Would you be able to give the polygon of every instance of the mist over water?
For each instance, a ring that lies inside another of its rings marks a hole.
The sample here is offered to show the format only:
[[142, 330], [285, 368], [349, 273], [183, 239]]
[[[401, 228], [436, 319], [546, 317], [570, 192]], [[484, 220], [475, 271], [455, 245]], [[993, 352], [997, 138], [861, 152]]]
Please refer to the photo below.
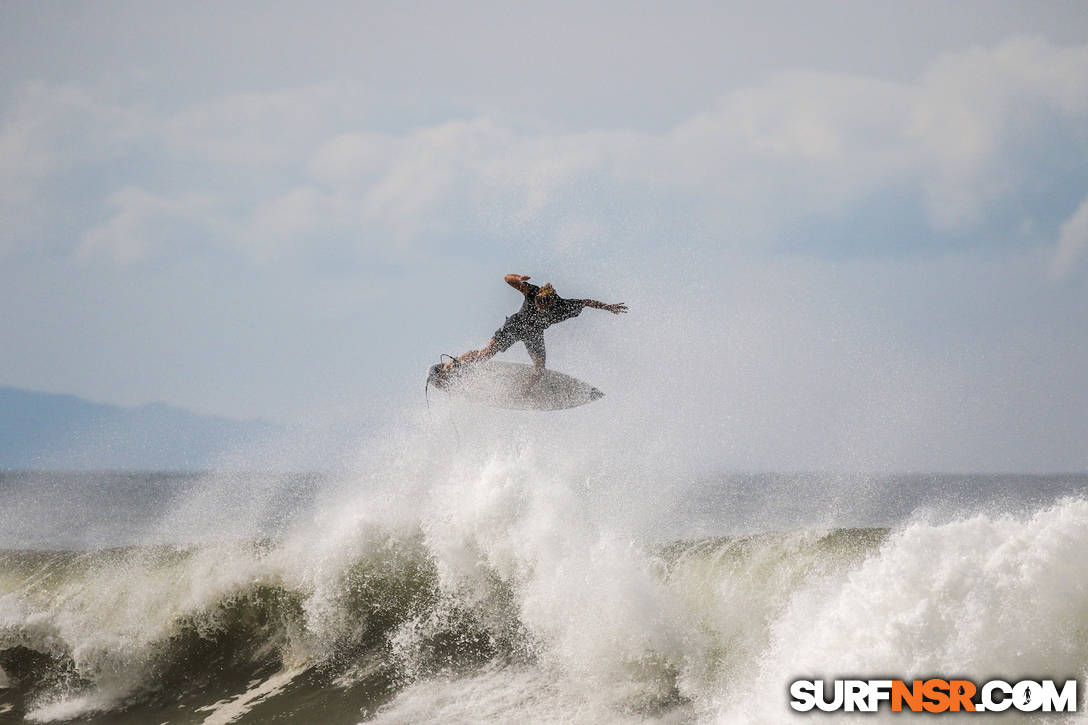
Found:
[[1088, 663], [1088, 591], [1082, 553], [1088, 545], [1088, 476], [944, 476], [936, 475], [724, 474], [695, 467], [667, 431], [653, 432], [653, 421], [614, 417], [607, 400], [563, 415], [502, 414], [442, 398], [362, 443], [354, 463], [325, 474], [4, 474], [0, 488], [0, 719], [57, 722], [261, 722], [274, 717], [300, 722], [761, 722], [788, 720], [787, 686], [795, 677], [857, 674], [1084, 677]]

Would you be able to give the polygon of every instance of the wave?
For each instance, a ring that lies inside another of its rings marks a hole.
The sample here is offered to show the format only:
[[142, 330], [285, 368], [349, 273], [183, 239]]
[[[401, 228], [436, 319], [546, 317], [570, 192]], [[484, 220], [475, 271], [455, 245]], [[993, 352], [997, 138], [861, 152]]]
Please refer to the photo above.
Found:
[[[166, 718], [180, 707], [209, 723], [217, 712], [258, 717], [262, 712], [335, 713], [344, 721], [477, 721], [514, 719], [613, 722], [656, 720], [765, 721], [772, 712], [786, 719], [783, 684], [803, 674], [976, 672], [976, 676], [1083, 676], [1088, 662], [1088, 595], [1078, 563], [1088, 529], [1088, 501], [1068, 500], [1024, 520], [977, 518], [936, 525], [918, 522], [900, 529], [851, 529], [676, 542], [654, 551], [634, 551], [603, 539], [575, 560], [563, 560], [551, 574], [539, 564], [518, 573], [482, 561], [470, 581], [443, 566], [425, 532], [371, 531], [361, 537], [353, 557], [324, 572], [290, 570], [284, 545], [269, 543], [181, 549], [124, 549], [87, 553], [0, 553], [4, 595], [0, 600], [0, 662], [12, 711], [32, 721], [114, 721], [119, 714]], [[552, 574], [570, 577], [556, 595]]]
[[530, 446], [515, 444], [502, 451], [437, 463], [430, 457], [407, 456], [324, 491], [312, 514], [274, 540], [228, 536], [182, 545], [145, 545], [83, 551], [0, 551], [0, 718], [41, 722], [261, 722], [271, 719], [331, 722], [548, 722], [773, 722], [791, 719], [784, 694], [797, 677], [967, 675], [972, 679], [1048, 675], [1061, 679], [1088, 675], [1088, 583], [1081, 560], [1088, 547], [1088, 498], [1073, 495], [1020, 511], [937, 516], [920, 509], [903, 522], [879, 527], [796, 527], [749, 534], [656, 540], [631, 523], [640, 513], [615, 510], [621, 498]]
[[181, 703], [193, 709], [236, 697], [252, 683], [289, 668], [304, 676], [301, 689], [347, 688], [372, 704], [409, 679], [517, 655], [516, 618], [500, 606], [512, 598], [497, 581], [490, 607], [468, 608], [439, 589], [433, 560], [422, 549], [420, 536], [397, 538], [375, 531], [361, 555], [335, 574], [335, 583], [314, 581], [312, 574], [284, 569], [284, 551], [269, 543], [191, 548], [120, 549], [88, 553], [1, 552], [4, 594], [0, 599], [0, 665], [19, 710], [32, 720], [64, 720], [110, 710], [167, 711]]

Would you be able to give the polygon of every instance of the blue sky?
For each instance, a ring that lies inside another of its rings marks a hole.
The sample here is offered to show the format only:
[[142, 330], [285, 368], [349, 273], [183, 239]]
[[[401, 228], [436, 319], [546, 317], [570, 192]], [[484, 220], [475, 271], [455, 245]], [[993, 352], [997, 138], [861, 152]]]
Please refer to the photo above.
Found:
[[6, 3], [0, 10], [0, 337], [0, 383], [131, 406], [158, 399], [207, 413], [288, 421], [360, 416], [417, 397], [423, 369], [440, 354], [478, 347], [519, 302], [500, 280], [509, 271], [555, 282], [561, 294], [630, 303], [625, 318], [590, 313], [549, 333], [549, 363], [606, 388], [612, 415], [672, 409], [677, 419], [649, 417], [709, 451], [707, 464], [744, 468], [822, 467], [966, 470], [1085, 470], [1088, 464], [1088, 17], [1080, 3], [465, 3], [105, 3]]

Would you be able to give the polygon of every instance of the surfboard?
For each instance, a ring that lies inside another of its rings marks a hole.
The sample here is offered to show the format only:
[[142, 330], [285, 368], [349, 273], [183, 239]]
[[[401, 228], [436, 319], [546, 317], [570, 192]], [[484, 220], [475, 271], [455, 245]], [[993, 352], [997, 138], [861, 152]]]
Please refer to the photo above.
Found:
[[467, 364], [433, 384], [451, 395], [494, 407], [510, 409], [560, 410], [580, 406], [603, 397], [603, 393], [595, 387], [566, 374], [546, 369], [527, 391], [526, 386], [531, 380], [534, 369], [532, 365], [492, 360], [484, 362]]

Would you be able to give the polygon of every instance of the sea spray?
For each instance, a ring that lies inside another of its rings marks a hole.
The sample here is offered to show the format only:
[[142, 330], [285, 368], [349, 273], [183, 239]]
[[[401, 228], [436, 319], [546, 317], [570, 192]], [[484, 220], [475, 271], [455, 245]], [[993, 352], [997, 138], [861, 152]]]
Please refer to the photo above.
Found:
[[681, 614], [665, 589], [661, 561], [621, 534], [601, 529], [592, 522], [577, 486], [555, 474], [524, 449], [514, 456], [491, 459], [468, 479], [454, 480], [436, 489], [424, 528], [426, 540], [438, 564], [441, 581], [447, 589], [476, 597], [487, 588], [488, 579], [495, 576], [516, 592], [518, 619], [536, 642], [537, 658], [569, 672], [571, 680], [599, 692], [613, 693], [622, 705], [645, 700], [650, 703], [674, 696], [676, 664], [684, 662], [684, 642], [697, 634], [686, 631]]

